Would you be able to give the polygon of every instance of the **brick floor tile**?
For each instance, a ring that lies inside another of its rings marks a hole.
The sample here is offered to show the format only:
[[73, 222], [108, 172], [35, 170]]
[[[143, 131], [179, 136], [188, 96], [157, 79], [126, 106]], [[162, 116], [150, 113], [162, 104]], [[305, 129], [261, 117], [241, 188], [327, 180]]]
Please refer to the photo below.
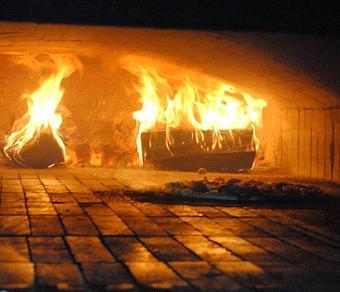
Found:
[[54, 236], [63, 235], [64, 231], [59, 218], [58, 216], [50, 215], [31, 215], [30, 217], [31, 231], [32, 235], [43, 236]]
[[10, 172], [2, 172], [3, 182], [5, 181], [12, 180], [17, 180], [19, 177], [20, 176], [16, 173]]
[[271, 276], [258, 266], [250, 262], [243, 261], [241, 262], [216, 262], [215, 265], [217, 268], [223, 272], [228, 276], [248, 287], [254, 287], [258, 286], [263, 287], [268, 286], [272, 283], [277, 285], [277, 282]]
[[26, 214], [27, 212], [25, 203], [22, 201], [1, 201], [0, 206], [0, 215], [15, 215]]
[[103, 201], [96, 195], [92, 193], [72, 193], [72, 195], [76, 200], [77, 202], [82, 203], [99, 203]]
[[49, 202], [50, 200], [50, 198], [48, 194], [44, 192], [26, 192], [26, 198], [28, 202]]
[[53, 205], [59, 215], [84, 215], [84, 212], [82, 208], [76, 203], [71, 203], [65, 202], [67, 203], [54, 203]]
[[228, 261], [240, 261], [241, 259], [226, 249], [213, 242], [209, 240], [203, 236], [176, 236], [175, 238], [189, 249], [196, 254], [202, 259], [209, 262]]
[[137, 208], [129, 202], [120, 203], [107, 201], [107, 204], [116, 214], [123, 218], [128, 217], [144, 217], [145, 215]]
[[57, 214], [52, 203], [46, 202], [28, 202], [27, 205], [28, 211], [30, 215], [55, 215]]
[[265, 250], [251, 243], [240, 237], [235, 237], [227, 236], [225, 237], [210, 237], [211, 240], [218, 243], [232, 252], [241, 258], [247, 261], [258, 262], [279, 262], [281, 259], [269, 253]]
[[76, 193], [90, 193], [91, 191], [89, 188], [82, 184], [78, 181], [75, 179], [60, 179], [60, 180], [63, 184], [64, 185], [71, 191], [69, 192]]
[[156, 257], [162, 261], [193, 261], [200, 259], [181, 244], [170, 237], [145, 237], [140, 239], [146, 246]]
[[340, 249], [338, 248], [332, 247], [316, 240], [311, 238], [303, 237], [295, 237], [293, 238], [284, 238], [284, 241], [288, 242], [293, 245], [296, 246], [301, 249], [312, 254], [325, 260], [331, 261], [340, 262]]
[[23, 192], [22, 186], [20, 184], [18, 185], [2, 185], [2, 190], [3, 192], [14, 193], [19, 193]]
[[264, 263], [258, 263], [257, 265], [277, 279], [282, 281], [282, 288], [287, 288], [285, 289], [293, 290], [294, 288], [298, 288], [303, 289], [307, 282], [315, 282], [319, 280], [313, 274], [295, 264], [284, 263], [280, 262], [266, 262], [268, 263], [262, 262]]
[[25, 237], [0, 237], [0, 246], [1, 250], [0, 255], [0, 266], [1, 266], [3, 262], [27, 262], [30, 260], [28, 246], [27, 247], [27, 242]]
[[[340, 234], [335, 230], [334, 232], [334, 226], [330, 227], [331, 226], [320, 225], [322, 226], [316, 225], [308, 224], [296, 219], [283, 215], [282, 216], [270, 217], [270, 220], [278, 223], [286, 225], [293, 229], [297, 231], [304, 236], [312, 237], [340, 248]], [[297, 237], [300, 235], [296, 235]]]
[[165, 208], [166, 208], [172, 213], [178, 216], [203, 216], [203, 215], [195, 210], [191, 207], [186, 205], [166, 205]]
[[221, 210], [220, 209], [220, 208], [212, 206], [191, 206], [192, 210], [193, 209], [200, 214], [202, 214], [207, 217], [230, 217], [230, 216]]
[[130, 276], [120, 263], [81, 263], [82, 269], [87, 282], [92, 286], [103, 289], [110, 290], [129, 290], [127, 291], [135, 290], [136, 288], [134, 279]]
[[41, 183], [39, 179], [21, 179], [22, 186], [25, 192], [44, 192], [45, 190], [44, 186]]
[[70, 263], [39, 263], [36, 265], [37, 281], [37, 285], [45, 287], [54, 287], [61, 290], [82, 290], [85, 288], [85, 284], [81, 274], [77, 265]]
[[298, 232], [288, 227], [276, 223], [269, 220], [265, 218], [243, 218], [240, 220], [259, 229], [272, 234], [276, 236], [282, 237], [291, 236], [298, 236], [299, 234]]
[[130, 262], [134, 261], [138, 262], [142, 262], [157, 261], [157, 260], [152, 254], [139, 240], [134, 237], [104, 237], [103, 240], [110, 250], [118, 260], [126, 262], [128, 261]]
[[211, 277], [212, 279], [217, 276], [222, 275], [222, 273], [208, 263], [204, 261], [191, 261], [187, 260], [189, 261], [173, 261], [169, 262], [169, 265], [177, 271], [180, 275], [186, 279], [190, 279], [190, 280], [199, 278], [204, 277]]
[[202, 291], [225, 291], [226, 289], [229, 291], [249, 291], [247, 288], [243, 287], [238, 283], [234, 280], [214, 268], [206, 262], [202, 261], [183, 261], [179, 262], [169, 262], [169, 265], [179, 274], [186, 280], [196, 287]]
[[82, 237], [68, 236], [66, 238], [67, 242], [70, 247], [71, 251], [77, 262], [114, 262], [114, 259], [110, 253], [102, 243], [98, 237]]
[[259, 216], [255, 213], [251, 211], [244, 208], [234, 207], [220, 207], [221, 210], [227, 214], [234, 217], [242, 217], [248, 218], [257, 217]]
[[180, 289], [189, 288], [188, 284], [183, 280], [165, 264], [161, 262], [128, 262], [127, 265], [132, 274], [139, 283], [143, 286], [154, 289]]
[[18, 176], [22, 179], [37, 179], [39, 178], [38, 174], [36, 174], [31, 171], [29, 172], [31, 173], [22, 173]]
[[30, 289], [34, 284], [34, 267], [32, 263], [0, 263], [0, 289], [6, 290], [9, 289], [13, 290], [13, 291], [21, 289]]
[[40, 177], [40, 180], [44, 186], [50, 186], [61, 185], [61, 182], [54, 176], [50, 176], [52, 177], [46, 178]]
[[279, 256], [287, 261], [294, 262], [312, 262], [319, 261], [321, 259], [296, 247], [287, 243], [282, 241], [275, 238], [264, 237], [250, 237], [246, 239], [256, 245], [262, 248]]
[[116, 216], [91, 216], [91, 218], [101, 234], [104, 235], [132, 235], [133, 233], [130, 229], [119, 217], [115, 215]]
[[210, 219], [205, 217], [181, 217], [182, 220], [188, 223], [198, 230], [203, 234], [207, 236], [221, 235], [228, 236], [234, 236], [234, 235], [231, 231], [216, 223]]
[[125, 217], [124, 220], [130, 228], [132, 230], [139, 236], [156, 236], [167, 235], [167, 233], [156, 224], [149, 219], [149, 218], [145, 216], [143, 217]]
[[87, 187], [89, 189], [94, 192], [102, 192], [109, 191], [109, 188], [102, 184], [98, 181], [94, 179], [80, 179], [81, 183]]
[[114, 189], [112, 188], [118, 189], [116, 188], [120, 189], [124, 186], [115, 179], [109, 178], [98, 178], [97, 180], [101, 183], [106, 186], [110, 189]]
[[30, 234], [28, 216], [26, 215], [23, 216], [19, 215], [0, 215], [0, 236], [7, 235], [26, 235]]
[[72, 260], [68, 251], [65, 244], [64, 240], [60, 237], [31, 237], [27, 240], [29, 240], [29, 244], [31, 251], [32, 257], [32, 261], [35, 262], [54, 263], [71, 262]]
[[68, 235], [96, 235], [99, 233], [98, 232], [93, 224], [89, 218], [89, 217], [85, 216], [81, 215], [83, 216], [62, 216], [61, 218], [65, 228], [67, 236]]
[[152, 219], [152, 220], [157, 223], [158, 227], [159, 226], [164, 230], [171, 235], [175, 236], [178, 235], [201, 235], [202, 233], [197, 230], [193, 227], [187, 223], [183, 221], [178, 217], [156, 217]]
[[12, 201], [16, 202], [19, 201], [25, 201], [25, 194], [23, 192], [13, 193], [6, 192], [2, 192], [0, 195], [1, 200], [2, 204], [3, 202]]
[[173, 214], [171, 213], [166, 209], [159, 205], [157, 205], [150, 203], [134, 203], [135, 208], [136, 207], [147, 216], [150, 217], [158, 217], [173, 216]]
[[102, 203], [91, 203], [87, 204], [82, 204], [83, 208], [88, 215], [102, 215], [102, 216], [106, 215], [110, 216], [115, 215], [114, 213], [109, 207]]
[[29, 186], [34, 185], [32, 186], [39, 185], [41, 184], [40, 180], [36, 177], [37, 178], [27, 178], [26, 176], [26, 178], [22, 176], [20, 176], [20, 180], [22, 185], [25, 186]]
[[69, 192], [67, 188], [65, 186], [61, 185], [45, 185], [45, 188], [48, 193], [67, 193]]
[[49, 194], [49, 196], [52, 202], [55, 203], [76, 203], [76, 201], [72, 194], [68, 193], [51, 193], [53, 194]]
[[253, 236], [257, 237], [262, 236], [270, 236], [266, 233], [254, 227], [235, 218], [214, 218], [213, 220], [225, 228], [229, 230], [236, 236]]

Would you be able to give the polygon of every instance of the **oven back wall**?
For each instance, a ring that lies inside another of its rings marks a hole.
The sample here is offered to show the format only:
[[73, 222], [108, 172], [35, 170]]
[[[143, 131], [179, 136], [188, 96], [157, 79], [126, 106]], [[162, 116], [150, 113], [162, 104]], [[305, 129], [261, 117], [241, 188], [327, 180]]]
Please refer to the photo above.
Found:
[[261, 142], [260, 155], [265, 165], [276, 168], [284, 173], [328, 179], [340, 181], [339, 109], [338, 88], [334, 86], [337, 66], [332, 51], [328, 52], [329, 60], [323, 56], [321, 60], [314, 54], [301, 60], [301, 50], [312, 45], [316, 47], [329, 43], [336, 49], [339, 45], [332, 39], [315, 36], [301, 37], [290, 35], [280, 35], [249, 33], [224, 33], [102, 27], [57, 25], [0, 23], [0, 61], [1, 65], [0, 80], [0, 110], [2, 118], [0, 122], [1, 138], [10, 131], [13, 122], [26, 108], [20, 100], [22, 93], [34, 90], [37, 84], [28, 71], [10, 62], [7, 52], [71, 53], [78, 56], [83, 65], [82, 73], [76, 72], [62, 82], [65, 92], [62, 102], [65, 109], [62, 129], [66, 141], [86, 157], [88, 151], [106, 153], [104, 161], [118, 165], [126, 165], [135, 159], [134, 137], [135, 133], [135, 123], [132, 117], [132, 112], [140, 108], [138, 96], [131, 85], [136, 79], [121, 67], [120, 59], [128, 54], [135, 54], [163, 60], [184, 67], [191, 68], [223, 80], [241, 90], [266, 100], [269, 104], [264, 113], [263, 129], [258, 131]]

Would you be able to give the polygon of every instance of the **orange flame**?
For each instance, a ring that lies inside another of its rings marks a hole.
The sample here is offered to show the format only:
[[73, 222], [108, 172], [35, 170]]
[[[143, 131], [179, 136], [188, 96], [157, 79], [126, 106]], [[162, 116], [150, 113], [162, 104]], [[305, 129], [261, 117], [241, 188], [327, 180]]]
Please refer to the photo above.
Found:
[[249, 94], [239, 91], [234, 87], [216, 79], [191, 70], [180, 68], [164, 63], [158, 63], [149, 59], [145, 63], [145, 59], [132, 56], [124, 58], [125, 68], [139, 78], [139, 84], [134, 86], [140, 96], [142, 108], [132, 114], [138, 125], [136, 142], [140, 164], [144, 162], [141, 139], [141, 133], [157, 129], [166, 129], [166, 145], [169, 151], [172, 143], [171, 134], [171, 129], [179, 128], [194, 129], [196, 142], [203, 148], [204, 136], [203, 131], [210, 130], [214, 132], [213, 143], [210, 149], [221, 147], [222, 136], [220, 130], [244, 129], [250, 127], [254, 128], [254, 140], [258, 148], [258, 141], [255, 135], [255, 127], [262, 125], [262, 110], [268, 104], [262, 99], [253, 97]]
[[[43, 81], [38, 89], [29, 95], [23, 95], [27, 100], [27, 105], [28, 109], [25, 115], [23, 116], [14, 123], [11, 134], [6, 139], [6, 144], [4, 148], [4, 152], [9, 159], [18, 155], [20, 156], [20, 152], [23, 148], [35, 143], [41, 133], [47, 133], [53, 137], [62, 151], [65, 159], [65, 146], [59, 131], [62, 121], [62, 117], [58, 110], [58, 106], [63, 96], [64, 91], [61, 87], [61, 83], [63, 79], [69, 76], [76, 70], [80, 63], [74, 57], [59, 55], [50, 55], [46, 65], [48, 69], [52, 68], [54, 72], [46, 79]], [[17, 64], [23, 64], [31, 58], [25, 56], [23, 59], [22, 55]], [[44, 63], [43, 65], [34, 58], [37, 56], [33, 56], [34, 60], [40, 67], [44, 67]], [[30, 67], [33, 63], [31, 59], [27, 66]], [[16, 161], [24, 166], [20, 161]]]

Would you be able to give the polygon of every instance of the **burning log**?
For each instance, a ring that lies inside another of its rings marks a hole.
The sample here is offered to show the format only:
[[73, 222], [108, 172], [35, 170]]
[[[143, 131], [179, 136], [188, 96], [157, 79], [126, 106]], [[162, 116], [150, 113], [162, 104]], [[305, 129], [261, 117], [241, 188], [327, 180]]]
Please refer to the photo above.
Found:
[[64, 162], [64, 154], [62, 149], [58, 143], [51, 134], [47, 133], [40, 133], [38, 138], [34, 139], [34, 143], [29, 143], [25, 144], [21, 150], [17, 152], [10, 153], [10, 157], [12, 161], [14, 161], [22, 166], [26, 167], [41, 168], [46, 168], [56, 164]]
[[169, 63], [136, 56], [129, 56], [124, 59], [126, 69], [138, 78], [138, 84], [133, 85], [139, 94], [142, 107], [133, 113], [133, 117], [137, 122], [137, 132], [136, 143], [140, 165], [149, 162], [160, 168], [184, 170], [193, 170], [202, 167], [212, 170], [233, 171], [251, 168], [255, 157], [255, 151], [258, 145], [255, 135], [255, 128], [262, 125], [262, 112], [267, 104], [263, 99], [254, 97], [220, 80], [197, 71], [179, 67]]
[[165, 131], [153, 131], [142, 133], [141, 137], [143, 156], [146, 161], [161, 169], [194, 171], [203, 166], [210, 171], [237, 171], [251, 168], [255, 158], [256, 150], [252, 127], [247, 129], [240, 129], [219, 131], [219, 143], [214, 146], [214, 135], [217, 135], [212, 131], [201, 131], [198, 135], [195, 131], [177, 130], [171, 131], [170, 136], [171, 143], [166, 143], [167, 136]]
[[62, 114], [57, 110], [65, 91], [61, 87], [61, 83], [63, 79], [71, 75], [77, 68], [77, 59], [71, 56], [55, 55], [48, 55], [46, 60], [41, 62], [35, 58], [39, 55], [19, 55], [18, 60], [18, 64], [23, 64], [31, 68], [32, 64], [37, 65], [36, 71], [47, 69], [51, 70], [50, 75], [42, 80], [39, 88], [30, 94], [26, 94], [23, 96], [27, 101], [27, 112], [14, 123], [11, 133], [6, 137], [5, 142], [4, 153], [10, 160], [15, 162], [22, 166], [26, 167], [45, 168], [64, 161], [65, 153], [65, 146], [59, 131], [62, 121]]

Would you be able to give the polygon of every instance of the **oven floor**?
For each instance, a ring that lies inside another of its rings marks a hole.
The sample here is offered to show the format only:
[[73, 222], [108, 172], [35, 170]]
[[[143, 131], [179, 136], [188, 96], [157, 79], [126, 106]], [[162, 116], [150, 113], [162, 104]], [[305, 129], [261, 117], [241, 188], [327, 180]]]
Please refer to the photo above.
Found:
[[[278, 291], [340, 291], [340, 217], [339, 206], [323, 204], [317, 205], [216, 206], [161, 204], [132, 201], [123, 195], [105, 196], [106, 192], [114, 189], [117, 195], [122, 187], [133, 183], [139, 184], [165, 180], [166, 173], [153, 172], [149, 181], [138, 172], [125, 170], [84, 169], [18, 170], [11, 169], [1, 170], [0, 233], [0, 289], [12, 290], [27, 289], [106, 290], [134, 290], [165, 289], [229, 291], [269, 290]], [[173, 178], [173, 174], [166, 174]]]

